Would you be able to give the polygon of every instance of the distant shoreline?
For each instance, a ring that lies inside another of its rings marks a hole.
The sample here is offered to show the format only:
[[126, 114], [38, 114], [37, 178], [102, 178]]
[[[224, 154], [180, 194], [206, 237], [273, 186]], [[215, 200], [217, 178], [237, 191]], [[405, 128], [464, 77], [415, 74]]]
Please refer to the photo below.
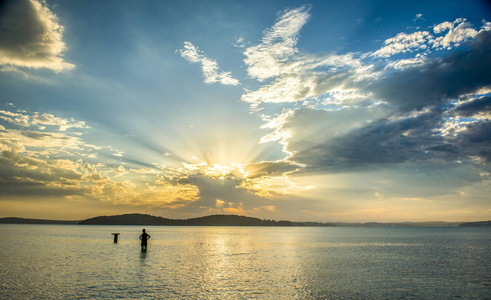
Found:
[[268, 227], [274, 226], [283, 227], [287, 226], [290, 227], [476, 227], [491, 226], [491, 221], [467, 222], [400, 222], [382, 223], [376, 222], [356, 223], [334, 222], [327, 223], [315, 222], [300, 222], [267, 220], [243, 216], [233, 215], [213, 215], [196, 218], [186, 219], [170, 219], [143, 214], [124, 214], [126, 215], [102, 216], [81, 220], [68, 221], [58, 220], [33, 219], [12, 217], [0, 218], [0, 224], [35, 224], [66, 225], [113, 225], [170, 226], [245, 226]]

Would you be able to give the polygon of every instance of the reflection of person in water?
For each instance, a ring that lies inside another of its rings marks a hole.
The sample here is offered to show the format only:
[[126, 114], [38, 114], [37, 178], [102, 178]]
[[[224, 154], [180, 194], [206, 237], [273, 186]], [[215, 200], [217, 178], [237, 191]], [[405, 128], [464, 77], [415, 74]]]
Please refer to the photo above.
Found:
[[141, 251], [146, 251], [147, 249], [147, 240], [150, 239], [151, 236], [146, 233], [145, 229], [143, 229], [143, 233], [141, 234], [139, 238], [141, 241]]

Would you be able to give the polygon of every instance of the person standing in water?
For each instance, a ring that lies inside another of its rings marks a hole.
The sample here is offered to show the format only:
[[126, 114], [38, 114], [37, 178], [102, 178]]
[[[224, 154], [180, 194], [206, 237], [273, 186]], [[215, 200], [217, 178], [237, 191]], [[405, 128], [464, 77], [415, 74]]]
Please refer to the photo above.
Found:
[[141, 241], [141, 251], [147, 252], [147, 240], [150, 239], [151, 236], [146, 233], [145, 229], [143, 229], [143, 233], [141, 234], [139, 238]]

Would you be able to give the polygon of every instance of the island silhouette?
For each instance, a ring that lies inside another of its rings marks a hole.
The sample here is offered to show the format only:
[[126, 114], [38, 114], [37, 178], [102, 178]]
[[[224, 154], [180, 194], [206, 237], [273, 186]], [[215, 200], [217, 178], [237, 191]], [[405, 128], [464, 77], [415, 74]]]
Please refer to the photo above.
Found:
[[469, 222], [410, 222], [380, 223], [376, 222], [356, 223], [332, 222], [328, 223], [316, 222], [298, 222], [283, 220], [278, 221], [237, 215], [213, 215], [187, 219], [172, 219], [144, 214], [134, 213], [129, 214], [106, 216], [100, 216], [83, 220], [68, 221], [58, 220], [32, 219], [12, 217], [0, 218], [0, 224], [47, 224], [70, 225], [133, 225], [176, 226], [297, 226], [320, 227], [340, 226], [349, 227], [456, 227], [491, 226], [491, 221]]
[[79, 221], [67, 221], [51, 220], [33, 219], [17, 218], [13, 217], [5, 218], [0, 218], [0, 223], [21, 224], [60, 224], [69, 225], [73, 224], [84, 225], [137, 225], [176, 226], [336, 226], [332, 223], [308, 222], [295, 222], [282, 220], [280, 221], [235, 215], [213, 215], [187, 219], [172, 219], [144, 214], [133, 213], [129, 214], [106, 216], [100, 216]]
[[[101, 216], [84, 220], [78, 223], [81, 225], [153, 225], [176, 226], [300, 226], [305, 223], [286, 221], [265, 220], [257, 218], [237, 215], [213, 215], [187, 219], [171, 219], [143, 214], [123, 214], [125, 215], [105, 216]], [[333, 224], [322, 223], [318, 223], [318, 226], [333, 226]]]

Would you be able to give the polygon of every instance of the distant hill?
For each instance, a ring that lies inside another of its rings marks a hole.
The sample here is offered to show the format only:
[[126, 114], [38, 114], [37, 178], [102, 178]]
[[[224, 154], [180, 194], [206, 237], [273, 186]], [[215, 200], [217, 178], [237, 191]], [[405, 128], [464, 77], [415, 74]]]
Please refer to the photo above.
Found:
[[79, 224], [84, 225], [150, 225], [173, 226], [294, 226], [295, 223], [287, 221], [262, 220], [257, 218], [234, 215], [214, 215], [188, 219], [170, 219], [143, 214], [124, 214], [126, 215], [104, 216], [96, 217], [81, 221]]
[[143, 214], [126, 214], [122, 215], [106, 216], [101, 216], [87, 219], [79, 222], [80, 225], [182, 225], [180, 220], [175, 220]]
[[10, 217], [6, 218], [0, 218], [0, 223], [9, 224], [53, 224], [66, 225], [70, 225], [79, 224], [80, 221], [70, 221], [54, 220], [34, 219], [19, 218], [13, 217]]
[[184, 224], [190, 226], [261, 226], [262, 220], [257, 218], [243, 216], [233, 215], [210, 215], [212, 216], [207, 216], [183, 220]]
[[458, 226], [462, 227], [474, 227], [487, 226], [491, 226], [491, 220], [487, 220], [489, 221], [472, 222], [463, 223]]

